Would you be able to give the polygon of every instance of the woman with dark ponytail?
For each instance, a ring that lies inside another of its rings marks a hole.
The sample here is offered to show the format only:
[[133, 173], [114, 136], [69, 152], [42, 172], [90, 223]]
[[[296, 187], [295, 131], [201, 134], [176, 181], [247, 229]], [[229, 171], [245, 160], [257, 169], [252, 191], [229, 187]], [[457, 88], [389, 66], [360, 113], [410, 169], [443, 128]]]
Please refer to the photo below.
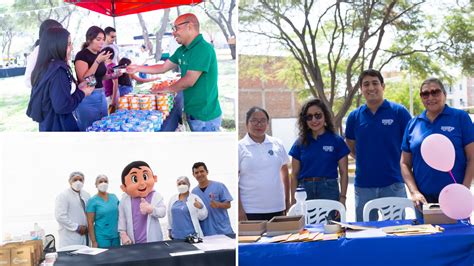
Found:
[[32, 88], [31, 79], [31, 75], [34, 68], [36, 64], [41, 36], [43, 32], [50, 28], [62, 28], [61, 24], [55, 20], [51, 19], [47, 19], [41, 23], [39, 31], [39, 36], [38, 34], [39, 39], [35, 42], [33, 51], [31, 53], [28, 57], [25, 72], [25, 84], [28, 88]]
[[111, 55], [111, 53], [106, 51], [101, 51], [105, 41], [105, 32], [100, 27], [92, 26], [86, 31], [86, 41], [83, 45], [81, 51], [76, 54], [75, 61], [75, 68], [77, 77], [80, 83], [88, 77], [92, 76], [96, 79], [95, 89], [89, 97], [79, 105], [76, 111], [76, 115], [78, 119], [78, 126], [81, 131], [85, 131], [95, 121], [99, 120], [108, 114], [106, 98], [102, 80], [113, 78], [115, 77], [112, 75], [106, 75], [107, 70], [104, 63]]
[[41, 42], [39, 46], [38, 57], [31, 78], [31, 82], [33, 86], [27, 111], [27, 115], [37, 122], [39, 122], [39, 131], [79, 131], [76, 120], [72, 114], [82, 100], [92, 92], [93, 88], [88, 86], [85, 82], [78, 85], [71, 72], [68, 62], [71, 56], [72, 47], [70, 34], [66, 29], [60, 28], [49, 28], [41, 35]]

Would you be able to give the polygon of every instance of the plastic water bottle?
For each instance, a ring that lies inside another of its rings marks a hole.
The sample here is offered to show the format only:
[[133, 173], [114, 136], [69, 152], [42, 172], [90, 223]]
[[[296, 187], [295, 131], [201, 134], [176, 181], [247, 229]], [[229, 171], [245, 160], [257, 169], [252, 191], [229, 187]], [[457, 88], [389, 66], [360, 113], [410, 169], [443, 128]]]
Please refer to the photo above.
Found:
[[34, 233], [35, 237], [32, 239], [38, 240], [42, 240], [44, 241], [45, 234], [44, 229], [39, 226], [38, 223], [35, 222], [34, 225], [34, 229], [35, 235]]
[[296, 215], [304, 215], [306, 218], [306, 203], [305, 203], [307, 196], [307, 194], [304, 188], [302, 187], [298, 187], [295, 192], [296, 206], [295, 207]]

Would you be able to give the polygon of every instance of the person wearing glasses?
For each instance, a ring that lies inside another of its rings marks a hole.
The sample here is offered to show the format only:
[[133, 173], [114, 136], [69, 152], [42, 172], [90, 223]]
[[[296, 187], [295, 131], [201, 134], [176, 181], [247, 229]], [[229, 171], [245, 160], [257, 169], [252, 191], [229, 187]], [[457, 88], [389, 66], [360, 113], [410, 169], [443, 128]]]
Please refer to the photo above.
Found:
[[[411, 117], [406, 108], [399, 104], [388, 101], [383, 97], [385, 86], [383, 78], [379, 70], [369, 69], [362, 72], [358, 80], [361, 92], [367, 102], [350, 113], [347, 119], [345, 134], [347, 144], [351, 150], [351, 154], [356, 161], [355, 194], [356, 220], [362, 222], [364, 205], [371, 200], [384, 197], [406, 197], [405, 187], [400, 170], [401, 144], [405, 128]], [[370, 213], [370, 220], [377, 220], [379, 214], [375, 211]]]
[[[298, 127], [299, 131], [298, 138], [294, 143], [290, 150], [289, 154], [292, 158], [292, 178], [291, 193], [294, 195], [297, 185], [303, 186], [307, 194], [307, 200], [316, 199], [325, 199], [338, 201], [345, 205], [348, 182], [348, 159], [349, 149], [341, 136], [337, 135], [334, 126], [331, 115], [327, 106], [319, 99], [312, 99], [305, 103], [302, 107], [298, 117]], [[296, 201], [292, 199], [292, 205]]]
[[269, 220], [275, 216], [285, 215], [290, 206], [289, 183], [289, 176], [288, 165], [289, 159], [285, 149], [281, 141], [266, 134], [269, 123], [269, 116], [265, 109], [258, 107], [251, 107], [246, 114], [246, 126], [248, 133], [239, 142], [238, 150], [239, 154], [239, 220]]
[[119, 59], [119, 48], [116, 43], [115, 45], [116, 37], [117, 37], [115, 28], [109, 26], [104, 29], [105, 35], [106, 35], [105, 44], [104, 48], [109, 47], [111, 47], [114, 51], [114, 52], [111, 58], [114, 65], [118, 65]]
[[181, 45], [169, 59], [163, 64], [158, 64], [150, 66], [145, 66], [131, 65], [127, 67], [127, 73], [132, 74], [137, 72], [141, 72], [154, 74], [161, 73], [174, 69], [179, 66], [181, 70], [181, 78], [174, 84], [166, 88], [160, 88], [152, 92], [160, 92], [164, 91], [177, 92], [183, 91], [184, 99], [184, 110], [186, 114], [187, 121], [192, 131], [219, 131], [221, 123], [221, 115], [222, 113], [218, 99], [218, 87], [217, 82], [218, 74], [216, 54], [212, 45], [205, 41], [199, 31], [200, 24], [197, 18], [194, 14], [188, 13], [180, 16], [176, 19], [172, 28], [175, 39]]
[[408, 123], [403, 137], [401, 161], [401, 169], [403, 177], [411, 195], [411, 198], [417, 208], [416, 214], [418, 220], [422, 221], [422, 215], [421, 210], [422, 204], [433, 203], [437, 203], [441, 190], [446, 186], [453, 182], [448, 172], [442, 172], [434, 169], [427, 165], [423, 159], [421, 153], [421, 144], [426, 137], [432, 134], [441, 134], [450, 139], [454, 146], [455, 150], [455, 160], [452, 173], [457, 183], [463, 184], [469, 189], [474, 176], [474, 126], [467, 112], [450, 107], [446, 103], [446, 91], [441, 81], [436, 78], [428, 78], [422, 84], [420, 90], [420, 96], [423, 104], [426, 110], [421, 114], [415, 117]]

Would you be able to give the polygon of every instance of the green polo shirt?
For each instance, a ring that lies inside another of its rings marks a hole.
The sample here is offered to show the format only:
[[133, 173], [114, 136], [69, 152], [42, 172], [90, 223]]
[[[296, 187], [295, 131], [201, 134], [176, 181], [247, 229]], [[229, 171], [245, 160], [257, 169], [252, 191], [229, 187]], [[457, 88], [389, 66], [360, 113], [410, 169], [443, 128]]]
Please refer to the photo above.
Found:
[[202, 72], [195, 85], [184, 90], [184, 110], [187, 114], [192, 116], [196, 119], [204, 121], [208, 121], [219, 117], [222, 113], [218, 99], [218, 90], [217, 79], [218, 75], [216, 54], [212, 46], [204, 40], [200, 33], [187, 47], [183, 45], [177, 49], [175, 53], [169, 58], [170, 61], [180, 66], [182, 76], [184, 77], [188, 70], [198, 71]]

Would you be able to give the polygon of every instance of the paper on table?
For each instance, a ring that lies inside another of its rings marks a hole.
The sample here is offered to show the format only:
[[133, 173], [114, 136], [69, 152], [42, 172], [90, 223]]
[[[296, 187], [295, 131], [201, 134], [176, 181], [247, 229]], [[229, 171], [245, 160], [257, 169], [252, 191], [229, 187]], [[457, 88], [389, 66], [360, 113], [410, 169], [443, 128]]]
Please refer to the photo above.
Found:
[[95, 255], [99, 254], [108, 250], [109, 249], [98, 248], [94, 248], [86, 247], [70, 253], [75, 254], [80, 254], [91, 255]]
[[211, 236], [206, 236], [202, 238], [203, 242], [202, 243], [192, 244], [196, 247], [201, 250], [206, 251], [218, 250], [229, 249], [235, 249], [236, 245], [236, 240], [228, 237], [224, 235], [215, 235]]
[[345, 237], [348, 239], [357, 238], [365, 238], [384, 237], [388, 235], [382, 230], [380, 229], [367, 229], [369, 230], [355, 231], [346, 231]]
[[256, 242], [262, 237], [260, 236], [239, 236], [238, 239], [239, 243], [251, 243]]
[[354, 230], [364, 230], [373, 229], [373, 227], [369, 227], [353, 225], [345, 223], [338, 222], [336, 221], [332, 221], [333, 223], [341, 225], [341, 227], [343, 227]]
[[404, 234], [408, 234], [412, 235], [417, 234], [426, 234], [439, 233], [443, 231], [444, 229], [438, 226], [434, 226], [430, 224], [424, 224], [420, 225], [406, 225], [392, 226], [380, 228], [385, 232], [388, 233], [399, 234], [403, 235]]
[[286, 241], [292, 234], [284, 234], [286, 235], [281, 235], [272, 237], [268, 242], [271, 243]]
[[192, 251], [187, 251], [179, 252], [169, 253], [171, 257], [172, 256], [182, 256], [187, 255], [200, 254], [205, 252], [202, 250], [194, 250]]

